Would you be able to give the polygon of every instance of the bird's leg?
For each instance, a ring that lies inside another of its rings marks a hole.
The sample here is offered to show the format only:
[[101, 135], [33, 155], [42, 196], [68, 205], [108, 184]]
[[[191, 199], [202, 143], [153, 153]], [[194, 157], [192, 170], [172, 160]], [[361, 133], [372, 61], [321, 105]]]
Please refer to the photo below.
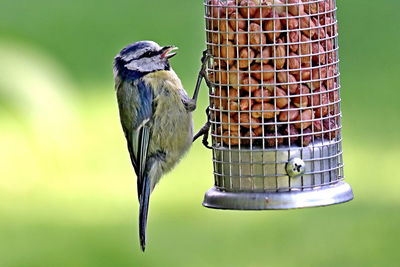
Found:
[[203, 78], [204, 78], [206, 82], [208, 87], [210, 88], [211, 84], [208, 80], [207, 77], [206, 68], [210, 58], [210, 56], [207, 50], [205, 50], [204, 49], [202, 58], [201, 60], [201, 64], [202, 62], [201, 68], [199, 72], [197, 80], [196, 85], [192, 99], [189, 101], [191, 102], [190, 105], [189, 104], [191, 110], [188, 111], [194, 111], [196, 108], [197, 104], [197, 100], [199, 92]]
[[209, 108], [206, 109], [206, 110], [207, 117], [207, 121], [206, 123], [193, 138], [193, 142], [197, 140], [199, 137], [203, 136], [202, 141], [202, 143], [206, 148], [211, 149], [213, 148], [209, 146], [208, 139], [210, 127], [211, 126]]

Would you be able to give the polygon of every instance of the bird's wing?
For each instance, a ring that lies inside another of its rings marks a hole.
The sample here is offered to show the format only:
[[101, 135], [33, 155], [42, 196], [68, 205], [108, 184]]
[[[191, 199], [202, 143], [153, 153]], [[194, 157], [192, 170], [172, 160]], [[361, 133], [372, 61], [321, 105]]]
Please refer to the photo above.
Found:
[[148, 148], [150, 139], [150, 127], [149, 122], [153, 114], [153, 91], [141, 81], [129, 84], [129, 89], [125, 88], [119, 97], [119, 103], [121, 122], [124, 130], [131, 159], [137, 178], [137, 184], [138, 198], [140, 199], [146, 165]]
[[151, 89], [142, 82], [138, 83], [138, 89], [140, 97], [141, 102], [142, 102], [138, 111], [138, 124], [137, 128], [133, 130], [132, 135], [132, 146], [134, 154], [135, 154], [138, 168], [137, 180], [138, 196], [140, 200], [142, 192], [143, 181], [145, 178], [144, 171], [145, 173], [147, 159], [147, 155], [150, 139], [150, 127], [149, 122], [153, 113], [153, 93]]

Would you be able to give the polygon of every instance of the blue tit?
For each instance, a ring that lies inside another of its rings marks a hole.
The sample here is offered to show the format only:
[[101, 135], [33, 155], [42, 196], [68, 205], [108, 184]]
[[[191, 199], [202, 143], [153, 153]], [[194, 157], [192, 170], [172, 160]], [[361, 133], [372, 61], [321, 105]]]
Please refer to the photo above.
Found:
[[139, 203], [139, 232], [141, 249], [145, 251], [146, 241], [146, 229], [150, 195], [156, 185], [164, 174], [172, 169], [189, 149], [191, 145], [193, 136], [193, 125], [191, 113], [196, 107], [195, 99], [190, 99], [184, 89], [180, 80], [171, 67], [169, 61], [176, 53], [176, 47], [170, 46], [160, 47], [157, 43], [150, 41], [140, 41], [127, 46], [114, 58], [114, 72], [115, 86], [119, 109], [120, 119], [125, 136], [132, 164], [137, 177], [137, 188]]

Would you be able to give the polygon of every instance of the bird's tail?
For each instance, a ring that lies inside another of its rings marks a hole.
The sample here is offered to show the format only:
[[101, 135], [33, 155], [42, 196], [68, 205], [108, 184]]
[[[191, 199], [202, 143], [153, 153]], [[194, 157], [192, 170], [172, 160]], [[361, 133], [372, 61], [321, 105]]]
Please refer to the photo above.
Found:
[[142, 184], [140, 201], [139, 216], [139, 227], [140, 245], [143, 252], [145, 251], [146, 243], [146, 232], [147, 220], [149, 204], [150, 191], [150, 179], [146, 176], [145, 176]]

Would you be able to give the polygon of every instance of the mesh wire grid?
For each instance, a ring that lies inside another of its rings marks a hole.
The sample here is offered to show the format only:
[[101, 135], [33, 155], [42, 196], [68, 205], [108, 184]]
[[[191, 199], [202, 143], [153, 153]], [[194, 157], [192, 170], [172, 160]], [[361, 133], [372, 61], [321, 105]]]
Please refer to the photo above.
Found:
[[[208, 67], [209, 80], [213, 86], [210, 91], [210, 114], [215, 183], [217, 188], [223, 191], [240, 192], [281, 191], [302, 190], [336, 183], [344, 178], [341, 141], [340, 74], [339, 75], [338, 38], [335, 0], [249, 0], [235, 1], [205, 0], [205, 9], [207, 48], [212, 57]], [[300, 179], [289, 177], [284, 169], [285, 165], [294, 155], [303, 159], [307, 166], [307, 171]]]

